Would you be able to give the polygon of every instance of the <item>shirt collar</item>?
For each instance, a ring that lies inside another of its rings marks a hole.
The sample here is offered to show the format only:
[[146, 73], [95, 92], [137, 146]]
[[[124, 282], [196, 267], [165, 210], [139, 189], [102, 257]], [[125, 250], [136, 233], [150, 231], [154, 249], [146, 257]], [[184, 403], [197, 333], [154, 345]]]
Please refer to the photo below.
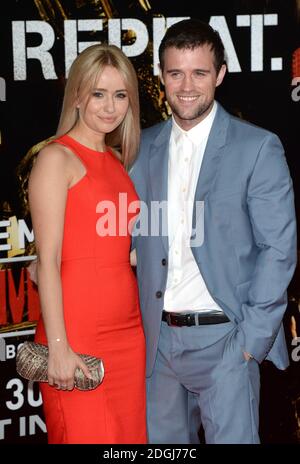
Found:
[[177, 144], [183, 135], [188, 137], [192, 141], [195, 146], [200, 145], [203, 139], [207, 138], [211, 129], [217, 110], [217, 103], [218, 102], [214, 101], [213, 106], [210, 112], [204, 119], [191, 129], [188, 131], [183, 130], [177, 123], [172, 115], [172, 134], [174, 138], [175, 143]]

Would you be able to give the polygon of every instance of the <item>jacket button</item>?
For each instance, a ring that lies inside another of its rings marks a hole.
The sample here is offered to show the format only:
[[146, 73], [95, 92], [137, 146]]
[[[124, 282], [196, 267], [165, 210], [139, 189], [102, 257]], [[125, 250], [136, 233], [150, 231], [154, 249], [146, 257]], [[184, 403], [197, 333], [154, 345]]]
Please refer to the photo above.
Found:
[[157, 291], [156, 293], [156, 297], [159, 298], [163, 297], [162, 296], [162, 292], [161, 291]]
[[164, 257], [161, 262], [163, 266], [165, 266], [167, 262], [167, 261]]

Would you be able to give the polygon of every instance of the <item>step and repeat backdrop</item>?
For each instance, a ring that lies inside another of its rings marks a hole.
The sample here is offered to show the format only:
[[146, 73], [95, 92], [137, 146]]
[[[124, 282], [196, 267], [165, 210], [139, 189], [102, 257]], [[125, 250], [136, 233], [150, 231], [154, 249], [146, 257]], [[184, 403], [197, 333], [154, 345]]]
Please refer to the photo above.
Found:
[[[224, 83], [218, 90], [217, 98], [229, 112], [277, 133], [284, 145], [295, 188], [297, 212], [299, 216], [300, 74], [300, 0], [204, 0], [197, 2], [190, 0], [111, 0], [4, 0], [0, 6], [0, 249], [0, 443], [47, 443], [47, 434], [38, 386], [20, 379], [15, 370], [15, 357], [18, 346], [26, 340], [32, 340], [40, 309], [37, 288], [30, 278], [28, 266], [34, 257], [34, 239], [26, 195], [27, 181], [31, 166], [31, 147], [54, 134], [57, 126], [65, 81], [70, 65], [79, 52], [93, 43], [106, 42], [120, 46], [132, 61], [139, 76], [142, 127], [146, 127], [169, 117], [169, 110], [158, 77], [158, 46], [167, 27], [184, 18], [196, 17], [208, 22], [218, 30], [225, 45], [228, 63], [228, 72]], [[268, 362], [262, 363], [261, 435], [263, 443], [300, 443], [300, 320], [299, 311], [300, 283], [298, 269], [289, 288], [289, 303], [285, 319], [286, 335], [290, 352], [291, 367], [285, 372], [278, 371]]]

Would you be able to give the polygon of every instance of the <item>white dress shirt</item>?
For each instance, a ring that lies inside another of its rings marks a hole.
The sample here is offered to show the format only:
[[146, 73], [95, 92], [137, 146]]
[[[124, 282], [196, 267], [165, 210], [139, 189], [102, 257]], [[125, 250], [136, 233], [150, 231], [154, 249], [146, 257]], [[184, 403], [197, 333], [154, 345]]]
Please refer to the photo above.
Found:
[[184, 312], [222, 310], [211, 296], [206, 286], [190, 248], [190, 239], [192, 228], [192, 220], [194, 196], [204, 153], [208, 138], [215, 116], [218, 104], [215, 102], [211, 111], [205, 119], [188, 131], [181, 130], [173, 117], [173, 122], [169, 148], [168, 183], [168, 225], [169, 247], [169, 263], [166, 289], [164, 297], [164, 310], [174, 312]]

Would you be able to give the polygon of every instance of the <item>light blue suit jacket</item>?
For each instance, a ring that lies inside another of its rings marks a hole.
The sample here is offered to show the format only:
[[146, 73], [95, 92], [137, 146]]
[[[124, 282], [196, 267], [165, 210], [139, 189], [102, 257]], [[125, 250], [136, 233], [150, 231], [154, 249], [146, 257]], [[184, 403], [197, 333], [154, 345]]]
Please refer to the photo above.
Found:
[[[210, 294], [240, 331], [244, 340], [244, 348], [259, 362], [266, 358], [272, 361], [279, 369], [288, 367], [288, 356], [282, 324], [282, 320], [287, 304], [286, 290], [294, 271], [296, 263], [296, 226], [292, 183], [281, 143], [276, 135], [230, 115], [218, 104], [218, 110], [208, 140], [196, 188], [195, 201], [204, 201], [204, 240], [202, 246], [192, 247], [192, 251]], [[147, 346], [147, 376], [151, 375], [157, 350], [168, 267], [163, 259], [168, 262], [168, 236], [137, 236], [133, 238], [133, 245], [137, 251], [137, 273], [142, 313]], [[130, 172], [140, 199], [150, 208], [151, 202], [167, 200], [169, 142], [172, 124], [170, 120], [143, 131], [139, 156]], [[198, 219], [194, 202], [194, 221]], [[149, 212], [149, 229], [151, 225], [151, 217]]]

